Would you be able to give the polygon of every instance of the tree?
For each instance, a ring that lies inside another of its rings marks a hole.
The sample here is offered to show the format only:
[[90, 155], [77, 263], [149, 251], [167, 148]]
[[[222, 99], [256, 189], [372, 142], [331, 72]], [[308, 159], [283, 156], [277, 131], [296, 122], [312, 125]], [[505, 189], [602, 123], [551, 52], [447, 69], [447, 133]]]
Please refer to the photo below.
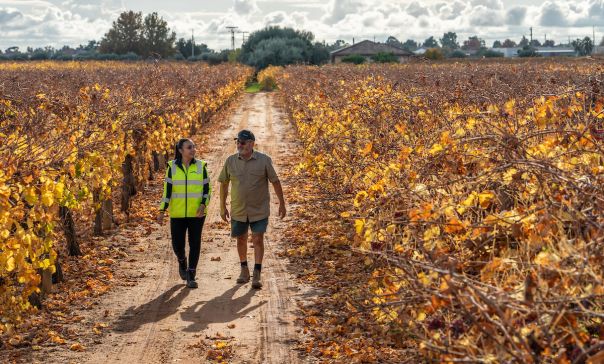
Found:
[[157, 54], [163, 57], [173, 55], [175, 51], [174, 46], [176, 37], [175, 33], [170, 31], [166, 21], [155, 12], [147, 15], [144, 19], [141, 12], [128, 11], [120, 14], [117, 20], [113, 22], [112, 28], [106, 33], [100, 43], [99, 51], [102, 53], [113, 53], [122, 55], [129, 53], [146, 56], [153, 54]]
[[438, 47], [438, 43], [433, 36], [430, 36], [430, 37], [426, 39], [422, 45], [422, 47], [429, 48], [434, 48]]
[[536, 53], [536, 50], [527, 44], [528, 45], [523, 46], [522, 49], [518, 50], [518, 56], [521, 57], [536, 57], [540, 56]]
[[502, 48], [513, 48], [517, 47], [517, 45], [513, 40], [507, 39], [502, 43]]
[[340, 39], [341, 40], [336, 40], [333, 44], [329, 44], [325, 46], [328, 52], [329, 52], [340, 49], [348, 45], [345, 41]]
[[175, 52], [174, 45], [176, 37], [176, 33], [170, 30], [166, 21], [155, 12], [153, 12], [145, 17], [142, 30], [141, 38], [143, 42], [143, 47], [140, 54], [144, 56], [148, 56], [152, 54], [157, 54], [163, 57], [172, 56]]
[[462, 47], [461, 48], [465, 50], [470, 50], [477, 51], [481, 49], [481, 48], [485, 48], [485, 42], [477, 36], [472, 36], [465, 40]]
[[[188, 58], [192, 56], [192, 39], [185, 40], [184, 38], [180, 38], [176, 43], [176, 50], [180, 52], [184, 58]], [[194, 52], [195, 56], [201, 56], [202, 53], [207, 53], [211, 52], [211, 51], [206, 44], [201, 43], [194, 45]]]
[[591, 54], [594, 48], [593, 42], [590, 37], [586, 37], [582, 39], [577, 39], [571, 43], [577, 53], [581, 56], [585, 56]]
[[502, 45], [501, 41], [498, 40], [494, 41], [494, 42], [492, 46], [492, 48], [501, 48], [502, 46]]
[[95, 40], [92, 40], [88, 41], [87, 45], [84, 45], [80, 44], [76, 50], [93, 51], [97, 50], [100, 45], [100, 42], [98, 42]]
[[105, 35], [101, 41], [100, 48], [100, 53], [106, 53], [125, 54], [129, 52], [134, 52], [140, 55], [141, 49], [142, 32], [143, 24], [141, 12], [127, 11], [120, 14], [117, 20], [113, 22], [112, 27]]
[[529, 45], [529, 40], [523, 35], [521, 40], [518, 44], [519, 47], [524, 47]]
[[386, 41], [386, 44], [397, 48], [403, 48], [403, 44], [396, 38], [392, 36], [389, 36]]
[[330, 51], [328, 47], [322, 43], [316, 41], [312, 50], [311, 61], [312, 64], [318, 65], [323, 64], [328, 62], [330, 57]]
[[540, 47], [541, 45], [540, 41], [536, 39], [534, 39], [530, 41], [529, 45], [532, 47]]
[[545, 40], [543, 44], [544, 47], [554, 47], [555, 45], [555, 41], [553, 40]]
[[[317, 43], [313, 44], [314, 36], [311, 32], [301, 31], [286, 27], [282, 28], [278, 26], [270, 26], [250, 34], [248, 39], [242, 46], [240, 61], [251, 66], [261, 69], [271, 65], [284, 65], [298, 63], [310, 63], [319, 64], [326, 61], [324, 52], [315, 52], [315, 48]], [[322, 54], [321, 58], [316, 56]]]
[[459, 44], [457, 41], [457, 34], [454, 32], [446, 32], [448, 33], [444, 33], [442, 38], [440, 38], [440, 42], [443, 48], [447, 48], [452, 50], [457, 49], [459, 48]]
[[417, 49], [418, 47], [418, 43], [415, 41], [411, 39], [409, 39], [402, 43], [402, 48], [407, 50], [409, 51], [413, 51]]

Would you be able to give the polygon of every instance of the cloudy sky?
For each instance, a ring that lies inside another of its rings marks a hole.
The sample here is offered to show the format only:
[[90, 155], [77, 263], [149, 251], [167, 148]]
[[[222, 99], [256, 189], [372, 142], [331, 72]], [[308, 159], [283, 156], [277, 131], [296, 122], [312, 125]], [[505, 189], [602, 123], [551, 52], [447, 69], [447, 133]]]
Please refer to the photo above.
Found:
[[[331, 42], [340, 39], [347, 41], [367, 39], [385, 40], [387, 36], [392, 35], [403, 41], [407, 39], [422, 40], [431, 35], [440, 38], [445, 31], [455, 31], [461, 40], [476, 34], [491, 44], [493, 40], [509, 38], [517, 41], [524, 35], [529, 36], [529, 27], [533, 27], [533, 36], [543, 41], [544, 37], [565, 43], [569, 38], [591, 36], [594, 25], [598, 44], [604, 33], [604, 0], [446, 0], [246, 0], [145, 0], [0, 0], [0, 48], [51, 45], [56, 47], [83, 44], [92, 39], [100, 40], [120, 11], [133, 10], [145, 13], [156, 11], [167, 20], [171, 28], [177, 32], [178, 37], [188, 37], [194, 29], [196, 41], [205, 43], [215, 50], [230, 47], [230, 36], [225, 27], [233, 24], [243, 31], [253, 31], [268, 25], [288, 26], [313, 31], [317, 40]], [[241, 44], [242, 34], [237, 34], [236, 43]]]

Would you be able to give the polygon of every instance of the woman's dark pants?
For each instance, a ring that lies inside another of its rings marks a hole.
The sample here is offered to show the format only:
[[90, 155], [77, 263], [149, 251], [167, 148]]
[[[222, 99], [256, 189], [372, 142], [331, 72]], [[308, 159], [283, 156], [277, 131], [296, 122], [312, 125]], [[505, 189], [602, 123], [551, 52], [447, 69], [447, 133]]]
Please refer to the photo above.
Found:
[[197, 266], [200, 254], [201, 240], [201, 236], [204, 223], [205, 217], [200, 218], [196, 217], [188, 218], [170, 218], [170, 225], [173, 250], [179, 261], [183, 261], [186, 258], [185, 247], [186, 234], [188, 230], [189, 248], [189, 263], [188, 268], [191, 270], [195, 270]]

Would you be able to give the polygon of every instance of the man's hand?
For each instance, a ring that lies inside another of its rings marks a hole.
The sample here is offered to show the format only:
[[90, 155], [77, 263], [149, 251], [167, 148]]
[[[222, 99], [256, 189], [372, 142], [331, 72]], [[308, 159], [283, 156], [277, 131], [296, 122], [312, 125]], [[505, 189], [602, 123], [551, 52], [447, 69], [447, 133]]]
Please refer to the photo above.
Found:
[[280, 203], [279, 206], [279, 215], [280, 219], [283, 219], [286, 215], [286, 208], [284, 203]]
[[205, 210], [206, 206], [204, 205], [200, 205], [196, 212], [196, 217], [200, 218], [206, 215]]
[[221, 208], [221, 217], [223, 221], [228, 222], [230, 221], [230, 215], [228, 210], [225, 206], [224, 208]]
[[157, 217], [157, 222], [161, 225], [163, 225], [164, 221], [165, 213], [165, 211], [161, 210], [163, 211], [160, 211]]

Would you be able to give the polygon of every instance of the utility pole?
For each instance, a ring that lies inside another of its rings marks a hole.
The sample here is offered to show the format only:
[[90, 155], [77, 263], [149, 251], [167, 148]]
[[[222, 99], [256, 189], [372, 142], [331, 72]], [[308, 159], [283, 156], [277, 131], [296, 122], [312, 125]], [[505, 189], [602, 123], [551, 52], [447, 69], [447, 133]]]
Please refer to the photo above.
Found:
[[530, 27], [530, 43], [529, 43], [532, 47], [533, 33], [533, 29], [534, 28]]
[[240, 32], [242, 33], [242, 46], [243, 44], [244, 42], [245, 44], [245, 35], [249, 33], [249, 32], [244, 31]]
[[231, 33], [231, 42], [232, 50], [235, 50], [235, 29], [239, 28], [235, 26], [228, 26], [226, 27]]
[[194, 39], [194, 29], [192, 29], [191, 47], [192, 53], [192, 57], [194, 57], [195, 53], [193, 52], [195, 52], [194, 48], [195, 44]]

